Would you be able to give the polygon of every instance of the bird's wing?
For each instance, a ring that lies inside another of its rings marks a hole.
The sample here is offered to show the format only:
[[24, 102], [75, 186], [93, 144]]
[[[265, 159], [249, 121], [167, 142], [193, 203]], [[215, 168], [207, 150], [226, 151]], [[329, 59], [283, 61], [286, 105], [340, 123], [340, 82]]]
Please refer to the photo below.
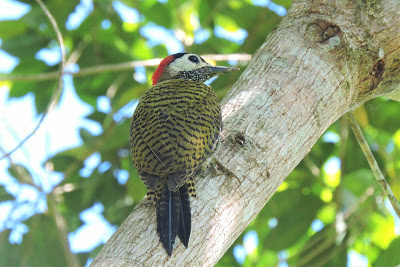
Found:
[[[166, 123], [172, 131], [168, 131], [171, 144], [174, 152], [171, 156], [173, 157], [173, 164], [171, 169], [171, 173], [168, 177], [168, 186], [170, 190], [175, 189], [184, 183], [189, 175], [193, 174], [196, 170], [205, 160], [212, 150], [215, 142], [217, 141], [221, 125], [221, 113], [218, 100], [213, 91], [211, 95], [202, 95], [198, 96], [188, 95], [186, 101], [180, 100], [173, 104], [166, 112], [168, 116]], [[201, 86], [208, 87], [202, 83]]]
[[211, 88], [203, 84], [188, 81], [184, 90], [176, 90], [176, 86], [182, 86], [179, 79], [168, 83], [164, 82], [152, 87], [148, 94], [143, 97], [135, 112], [131, 129], [131, 138], [135, 139], [133, 143], [132, 152], [137, 170], [147, 185], [155, 183], [154, 175], [168, 178], [168, 189], [174, 190], [185, 182], [188, 176], [194, 172], [204, 161], [211, 151], [218, 137], [221, 125], [221, 114], [218, 100]]

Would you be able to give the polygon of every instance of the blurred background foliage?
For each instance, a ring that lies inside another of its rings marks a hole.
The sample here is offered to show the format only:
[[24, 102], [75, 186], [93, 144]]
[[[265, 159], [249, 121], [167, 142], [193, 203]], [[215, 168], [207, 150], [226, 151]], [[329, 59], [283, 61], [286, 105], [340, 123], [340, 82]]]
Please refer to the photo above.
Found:
[[[34, 198], [21, 201], [20, 190], [11, 190], [10, 183], [2, 182], [0, 188], [0, 203], [12, 207], [0, 215], [0, 266], [84, 266], [94, 258], [106, 240], [124, 220], [145, 194], [146, 190], [132, 165], [128, 141], [130, 118], [137, 100], [150, 85], [150, 78], [155, 67], [126, 68], [116, 71], [100, 70], [90, 75], [77, 75], [85, 68], [125, 62], [165, 57], [170, 53], [187, 51], [199, 54], [211, 54], [254, 53], [263, 42], [268, 34], [280, 21], [292, 1], [212, 0], [179, 0], [111, 1], [103, 0], [83, 1], [46, 0], [45, 4], [59, 25], [65, 42], [68, 62], [66, 71], [77, 74], [64, 76], [64, 83], [70, 82], [75, 90], [77, 98], [91, 107], [84, 120], [95, 125], [96, 131], [77, 125], [81, 140], [79, 144], [64, 150], [46, 154], [40, 164], [44, 174], [38, 174], [30, 164], [19, 160], [17, 152], [2, 160], [14, 188], [28, 187], [36, 192]], [[339, 120], [331, 126], [315, 145], [308, 155], [294, 170], [256, 218], [220, 260], [217, 266], [339, 266], [352, 265], [356, 262], [373, 266], [393, 266], [400, 263], [400, 225], [376, 182], [358, 145], [344, 120]], [[48, 79], [22, 79], [28, 75], [58, 72], [60, 56], [53, 63], [39, 57], [37, 51], [58, 52], [59, 46], [53, 28], [39, 6], [31, 0], [25, 0], [30, 10], [19, 19], [0, 21], [1, 49], [20, 60], [11, 73], [3, 75], [0, 83], [8, 92], [6, 101], [16, 101], [28, 95], [33, 95], [36, 117], [43, 113], [54, 92], [57, 74]], [[400, 199], [400, 104], [383, 98], [371, 100], [356, 111], [356, 116], [396, 197]], [[238, 78], [240, 73], [225, 76], [213, 81], [213, 87], [221, 99]], [[83, 241], [92, 244], [83, 250], [72, 245], [73, 237], [85, 231], [91, 231], [93, 240], [88, 234]], [[99, 241], [104, 232], [88, 221], [96, 213], [108, 226], [108, 235]], [[4, 137], [0, 141], [1, 153], [8, 151], [12, 148]], [[229, 60], [228, 64], [239, 65], [244, 71], [247, 62]], [[55, 174], [60, 178], [46, 181]]]

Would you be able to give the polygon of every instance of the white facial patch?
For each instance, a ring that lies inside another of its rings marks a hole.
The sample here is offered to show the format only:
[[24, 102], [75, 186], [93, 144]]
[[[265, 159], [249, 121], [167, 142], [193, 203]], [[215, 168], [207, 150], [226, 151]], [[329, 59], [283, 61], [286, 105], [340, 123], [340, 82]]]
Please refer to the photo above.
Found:
[[[203, 62], [201, 58], [197, 55], [193, 54], [186, 54], [181, 57], [176, 59], [168, 65], [168, 71], [171, 77], [173, 77], [182, 71], [191, 71], [197, 69], [199, 69], [206, 66], [210, 66], [210, 64], [206, 62]], [[198, 64], [197, 62], [193, 62], [188, 58], [191, 57], [196, 57], [198, 60]]]

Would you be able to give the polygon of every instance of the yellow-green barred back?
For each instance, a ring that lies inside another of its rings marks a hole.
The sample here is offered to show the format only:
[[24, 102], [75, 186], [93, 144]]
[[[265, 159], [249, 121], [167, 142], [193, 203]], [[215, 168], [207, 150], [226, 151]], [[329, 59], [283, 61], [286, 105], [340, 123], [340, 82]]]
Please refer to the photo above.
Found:
[[132, 153], [136, 169], [150, 191], [154, 191], [157, 183], [156, 179], [159, 177], [167, 183], [169, 190], [175, 190], [186, 182], [191, 174], [202, 164], [211, 151], [217, 139], [221, 126], [221, 114], [219, 102], [212, 88], [204, 84], [195, 81], [180, 79], [174, 79], [158, 83], [147, 91], [140, 101], [134, 114], [131, 127], [131, 135]]

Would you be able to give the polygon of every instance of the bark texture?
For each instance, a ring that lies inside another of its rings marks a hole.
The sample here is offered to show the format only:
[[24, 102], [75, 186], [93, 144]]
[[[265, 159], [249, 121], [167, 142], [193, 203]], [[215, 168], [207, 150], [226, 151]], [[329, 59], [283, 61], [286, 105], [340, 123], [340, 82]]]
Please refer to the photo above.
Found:
[[224, 125], [220, 144], [215, 154], [216, 162], [195, 177], [198, 198], [192, 200], [192, 234], [187, 251], [177, 238], [172, 256], [168, 257], [157, 236], [155, 209], [147, 200], [142, 200], [104, 247], [93, 262], [91, 266], [213, 266], [264, 206], [287, 176], [309, 151], [324, 131], [341, 116], [369, 99], [399, 90], [400, 82], [400, 2], [396, 0], [371, 1], [365, 0], [319, 0], [295, 0], [287, 15], [255, 54], [248, 67], [222, 102]]

